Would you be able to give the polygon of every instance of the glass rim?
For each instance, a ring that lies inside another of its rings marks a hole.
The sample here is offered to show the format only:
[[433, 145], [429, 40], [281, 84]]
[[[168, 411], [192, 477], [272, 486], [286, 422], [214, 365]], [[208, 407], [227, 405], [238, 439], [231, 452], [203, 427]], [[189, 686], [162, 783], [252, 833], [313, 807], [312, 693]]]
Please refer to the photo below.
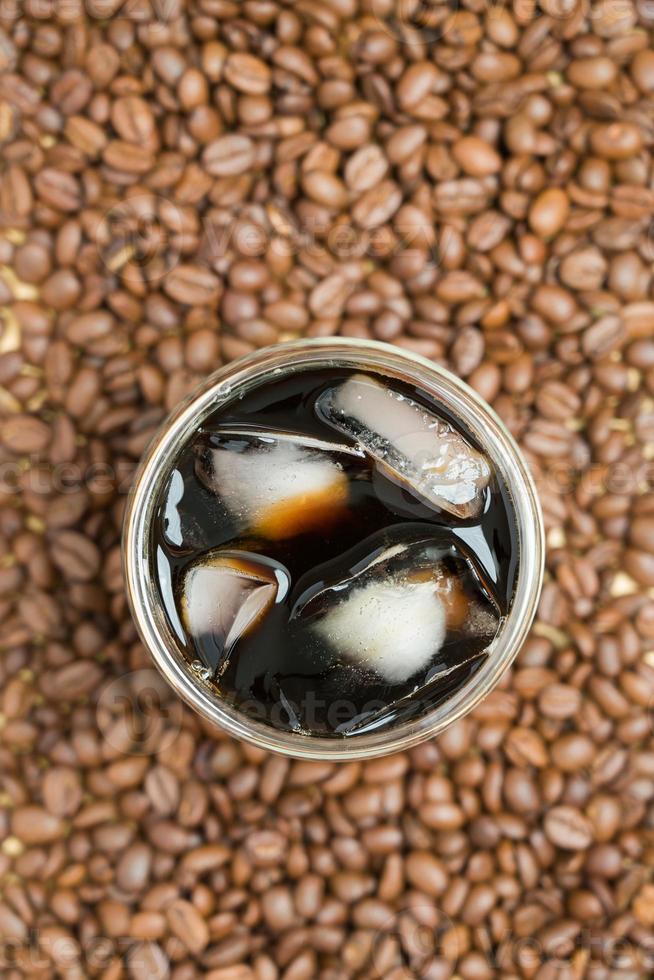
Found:
[[[496, 413], [474, 390], [448, 370], [418, 354], [382, 342], [345, 338], [305, 339], [263, 348], [220, 368], [201, 383], [164, 421], [142, 457], [130, 491], [123, 524], [122, 555], [127, 597], [140, 638], [154, 662], [178, 696], [207, 719], [235, 737], [250, 742], [263, 749], [298, 758], [337, 761], [363, 760], [410, 748], [435, 735], [469, 712], [492, 690], [519, 651], [529, 631], [537, 609], [544, 573], [545, 544], [542, 512], [532, 476], [516, 442]], [[411, 383], [428, 395], [442, 401], [482, 444], [509, 490], [517, 526], [519, 554], [516, 583], [511, 605], [486, 661], [458, 691], [420, 717], [372, 733], [330, 737], [283, 731], [250, 717], [217, 696], [191, 671], [166, 616], [152, 571], [151, 525], [160, 490], [182, 445], [209, 413], [232, 400], [235, 388], [260, 383], [269, 375], [331, 364], [356, 369], [371, 368]]]

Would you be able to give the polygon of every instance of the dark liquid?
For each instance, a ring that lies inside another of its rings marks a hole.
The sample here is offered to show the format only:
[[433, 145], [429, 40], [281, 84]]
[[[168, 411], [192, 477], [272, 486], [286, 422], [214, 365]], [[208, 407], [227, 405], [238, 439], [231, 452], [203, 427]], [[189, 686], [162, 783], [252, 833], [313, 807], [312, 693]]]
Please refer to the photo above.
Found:
[[[444, 641], [431, 661], [407, 679], [389, 681], [373, 669], [336, 654], [333, 645], [312, 625], [340, 594], [339, 585], [386, 548], [410, 544], [408, 555], [432, 556], [446, 573], [456, 576], [465, 601], [475, 601], [483, 616], [492, 614], [499, 622], [508, 612], [514, 588], [518, 555], [513, 507], [506, 487], [495, 473], [486, 489], [482, 515], [464, 521], [430, 504], [384, 475], [371, 459], [337, 453], [332, 456], [348, 478], [347, 501], [337, 518], [279, 541], [248, 530], [222, 499], [199, 481], [197, 471], [214, 446], [224, 446], [237, 454], [252, 446], [252, 433], [294, 433], [342, 446], [356, 444], [320, 418], [315, 409], [316, 398], [354, 372], [329, 368], [282, 376], [255, 389], [205, 420], [193, 444], [182, 449], [158, 507], [153, 529], [157, 579], [163, 602], [185, 658], [217, 695], [252, 716], [279, 729], [340, 737], [353, 736], [423, 715], [459, 690], [487, 659], [488, 629], [476, 635], [448, 625]], [[263, 556], [284, 566], [290, 576], [289, 594], [234, 643], [227, 655], [215, 637], [191, 638], [184, 629], [180, 609], [182, 583], [186, 570], [206, 552], [221, 548]], [[390, 380], [388, 386], [453, 425], [475, 449], [481, 450], [470, 434], [439, 404], [401, 382]], [[412, 643], [412, 623], [407, 621], [404, 639], [395, 652], [400, 659]], [[402, 554], [385, 563], [391, 574], [403, 561]], [[224, 436], [225, 430], [239, 430], [237, 435]]]

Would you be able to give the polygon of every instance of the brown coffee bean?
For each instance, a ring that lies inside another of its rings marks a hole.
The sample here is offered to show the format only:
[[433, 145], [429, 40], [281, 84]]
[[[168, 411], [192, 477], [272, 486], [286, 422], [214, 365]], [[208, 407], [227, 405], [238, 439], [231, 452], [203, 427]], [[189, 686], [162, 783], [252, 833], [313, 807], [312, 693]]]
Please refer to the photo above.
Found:
[[617, 72], [617, 66], [610, 58], [599, 56], [576, 59], [570, 62], [567, 71], [568, 80], [575, 88], [588, 89], [606, 89], [615, 79]]
[[643, 551], [636, 548], [630, 548], [624, 554], [624, 568], [636, 581], [645, 586], [649, 587], [654, 586], [654, 555], [650, 552]]
[[11, 833], [26, 845], [37, 845], [49, 844], [62, 838], [64, 833], [64, 823], [59, 817], [36, 805], [22, 805], [13, 810], [11, 822]]
[[169, 960], [158, 943], [150, 941], [136, 943], [130, 947], [127, 957], [127, 967], [129, 976], [135, 980], [146, 980], [146, 978], [157, 978], [157, 980], [166, 980], [170, 977]]
[[381, 182], [387, 173], [389, 164], [381, 149], [377, 145], [370, 144], [362, 147], [348, 159], [344, 171], [345, 181], [349, 189], [353, 192], [359, 194], [371, 189]]
[[121, 140], [131, 143], [144, 145], [150, 142], [155, 131], [155, 123], [151, 108], [145, 100], [135, 95], [130, 95], [117, 99], [113, 104], [111, 110], [111, 122]]
[[286, 857], [287, 847], [287, 840], [281, 833], [272, 831], [260, 831], [250, 834], [246, 840], [246, 852], [254, 865], [266, 867], [281, 864]]
[[521, 68], [520, 60], [513, 54], [498, 51], [479, 54], [472, 60], [472, 71], [476, 79], [482, 82], [489, 83], [505, 82], [517, 77]]
[[556, 188], [551, 188], [544, 191], [536, 198], [529, 211], [529, 225], [537, 235], [548, 238], [558, 233], [567, 221], [569, 213], [569, 199], [563, 190]]
[[166, 917], [171, 931], [192, 954], [198, 955], [208, 946], [210, 935], [208, 925], [191, 902], [180, 899], [171, 904], [166, 910]]
[[53, 168], [45, 168], [39, 172], [35, 179], [34, 184], [37, 194], [45, 203], [56, 211], [77, 212], [81, 205], [81, 191], [78, 183], [72, 175], [64, 171]]
[[393, 181], [385, 180], [363, 193], [353, 205], [351, 214], [354, 220], [361, 228], [368, 229], [376, 228], [388, 221], [399, 207], [402, 199], [401, 193], [398, 187]]
[[100, 552], [93, 542], [76, 531], [66, 530], [57, 533], [53, 538], [51, 547], [52, 559], [67, 580], [74, 581], [88, 581], [96, 576], [99, 570], [101, 562]]
[[124, 171], [130, 174], [144, 174], [149, 172], [154, 164], [154, 158], [149, 148], [143, 145], [120, 140], [111, 140], [104, 150], [102, 156], [105, 163], [109, 166], [119, 171]]
[[337, 273], [325, 279], [314, 288], [309, 297], [309, 304], [314, 315], [329, 316], [337, 317], [341, 314], [348, 298], [353, 289], [353, 284], [344, 277]]
[[73, 68], [62, 73], [53, 83], [50, 90], [50, 98], [63, 114], [69, 116], [81, 111], [85, 107], [92, 95], [92, 85], [90, 79], [80, 70]]
[[443, 865], [432, 855], [427, 852], [417, 851], [408, 854], [405, 861], [405, 871], [410, 882], [421, 891], [433, 896], [442, 894], [448, 884], [448, 875]]
[[431, 61], [418, 61], [411, 65], [403, 74], [397, 86], [396, 93], [398, 101], [403, 109], [408, 110], [420, 103], [432, 90], [439, 76], [438, 69]]
[[642, 145], [642, 138], [640, 130], [635, 125], [624, 122], [609, 123], [596, 126], [591, 133], [590, 140], [593, 151], [599, 156], [611, 160], [621, 160], [626, 159], [638, 153]]
[[555, 806], [545, 814], [544, 823], [544, 829], [548, 839], [559, 848], [570, 850], [581, 850], [590, 847], [593, 839], [592, 826], [589, 821], [577, 808], [569, 806]]
[[560, 421], [564, 421], [576, 415], [581, 406], [581, 399], [566, 385], [557, 381], [547, 381], [537, 393], [536, 400], [539, 411], [545, 418]]
[[252, 167], [255, 159], [255, 145], [249, 137], [235, 134], [220, 137], [207, 145], [202, 156], [203, 164], [209, 174], [215, 177], [230, 177], [244, 173]]
[[58, 668], [55, 672], [48, 677], [47, 689], [48, 697], [58, 701], [71, 701], [84, 696], [94, 689], [102, 677], [102, 670], [96, 663], [85, 661], [78, 661]]
[[624, 325], [619, 316], [608, 316], [602, 317], [584, 331], [582, 338], [582, 347], [587, 356], [592, 359], [598, 359], [605, 356], [622, 343], [625, 335]]
[[216, 303], [220, 297], [221, 293], [220, 280], [207, 269], [200, 266], [189, 264], [182, 264], [173, 269], [167, 276], [164, 282], [165, 292], [173, 299], [180, 303], [188, 305], [211, 305]]
[[245, 53], [235, 52], [228, 55], [224, 63], [223, 74], [228, 83], [240, 91], [250, 94], [264, 94], [271, 88], [271, 71], [268, 65], [259, 58]]
[[481, 177], [498, 172], [501, 167], [501, 158], [495, 149], [483, 139], [473, 136], [466, 136], [456, 141], [452, 148], [452, 155], [464, 172], [473, 177]]
[[654, 59], [652, 50], [642, 50], [637, 52], [631, 63], [630, 68], [631, 75], [636, 86], [645, 94], [650, 94], [654, 89]]
[[579, 691], [570, 685], [559, 683], [552, 683], [543, 688], [539, 696], [539, 710], [549, 718], [561, 719], [574, 717], [580, 708], [581, 696]]
[[83, 792], [79, 775], [74, 769], [61, 766], [49, 769], [44, 776], [43, 785], [43, 798], [45, 806], [48, 812], [58, 817], [71, 817], [76, 813], [82, 801]]
[[14, 454], [21, 454], [40, 453], [48, 446], [51, 438], [51, 431], [48, 425], [34, 416], [20, 414], [7, 418], [0, 427], [0, 441], [4, 447]]
[[156, 812], [163, 816], [171, 816], [176, 812], [180, 799], [180, 792], [179, 781], [173, 772], [164, 766], [158, 765], [149, 770], [145, 779], [144, 788]]
[[26, 282], [33, 283], [41, 282], [49, 274], [51, 267], [50, 255], [45, 247], [36, 243], [28, 243], [16, 250], [14, 258], [14, 268], [19, 278]]
[[302, 182], [303, 190], [311, 199], [332, 209], [339, 210], [347, 204], [349, 197], [347, 189], [338, 177], [325, 171], [314, 170], [304, 175]]
[[592, 739], [579, 733], [569, 733], [555, 740], [551, 748], [551, 757], [554, 764], [563, 772], [573, 772], [588, 766], [595, 756], [595, 746]]
[[532, 299], [532, 305], [535, 311], [551, 322], [559, 324], [569, 321], [574, 314], [576, 309], [573, 296], [562, 288], [552, 285], [541, 285], [534, 292]]
[[562, 282], [569, 288], [583, 290], [596, 290], [600, 289], [605, 279], [608, 267], [607, 263], [598, 248], [589, 247], [571, 253], [564, 258], [560, 265], [559, 274]]

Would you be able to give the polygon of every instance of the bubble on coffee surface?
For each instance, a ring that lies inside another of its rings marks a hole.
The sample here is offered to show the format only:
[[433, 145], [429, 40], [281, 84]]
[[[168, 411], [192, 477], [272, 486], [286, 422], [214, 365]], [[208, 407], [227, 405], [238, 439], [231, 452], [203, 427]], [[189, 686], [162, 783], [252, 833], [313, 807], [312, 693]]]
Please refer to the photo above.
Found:
[[[402, 381], [390, 380], [392, 395], [374, 377], [328, 366], [295, 373], [284, 372], [213, 410], [176, 458], [162, 489], [154, 531], [158, 563], [153, 567], [164, 606], [191, 673], [212, 696], [260, 723], [294, 733], [349, 738], [421, 717], [463, 688], [487, 660], [512, 598], [516, 556], [510, 497], [490, 465], [480, 513], [462, 520], [380, 464], [368, 429], [340, 430], [326, 411], [329, 397], [350, 382], [392, 408], [405, 405], [413, 417], [418, 407], [430, 421], [425, 433], [441, 408]], [[437, 422], [480, 457], [480, 447], [446, 410]]]
[[226, 429], [215, 431], [197, 445], [196, 474], [203, 485], [219, 496], [231, 514], [249, 532], [271, 540], [284, 539], [337, 522], [347, 508], [348, 494], [348, 480], [338, 455], [358, 455], [352, 448], [296, 435], [263, 431]]
[[181, 619], [185, 629], [201, 655], [200, 664], [210, 670], [201, 672], [204, 679], [219, 674], [232, 648], [255, 624], [264, 618], [272, 605], [285, 597], [291, 582], [288, 573], [282, 565], [264, 557], [237, 551], [217, 550], [202, 556], [187, 567], [183, 574], [178, 601]]
[[329, 389], [318, 398], [316, 405], [318, 413], [332, 426], [355, 439], [386, 473], [434, 505], [461, 519], [477, 518], [483, 509], [486, 489], [491, 477], [491, 467], [485, 455], [476, 450], [448, 423], [397, 391], [367, 376], [356, 374], [336, 387]]

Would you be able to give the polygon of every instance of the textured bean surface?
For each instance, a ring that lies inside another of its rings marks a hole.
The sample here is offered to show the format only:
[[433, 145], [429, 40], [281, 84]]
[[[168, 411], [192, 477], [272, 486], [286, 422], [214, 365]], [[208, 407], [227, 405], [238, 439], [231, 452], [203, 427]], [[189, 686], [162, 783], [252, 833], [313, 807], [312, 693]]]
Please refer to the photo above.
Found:
[[[195, 980], [449, 980], [606, 980], [654, 976], [654, 495], [654, 168], [654, 9], [636, 0], [424, 3], [401, 0], [190, 0], [73, 3], [27, 0], [0, 9], [0, 969], [3, 980]], [[367, 764], [313, 764], [272, 757], [212, 730], [168, 693], [139, 644], [126, 608], [118, 539], [126, 494], [139, 457], [165, 414], [214, 368], [267, 343], [334, 335], [387, 340], [450, 367], [488, 399], [525, 450], [539, 484], [548, 537], [547, 579], [533, 632], [509, 674], [472, 716], [415, 750]]]

